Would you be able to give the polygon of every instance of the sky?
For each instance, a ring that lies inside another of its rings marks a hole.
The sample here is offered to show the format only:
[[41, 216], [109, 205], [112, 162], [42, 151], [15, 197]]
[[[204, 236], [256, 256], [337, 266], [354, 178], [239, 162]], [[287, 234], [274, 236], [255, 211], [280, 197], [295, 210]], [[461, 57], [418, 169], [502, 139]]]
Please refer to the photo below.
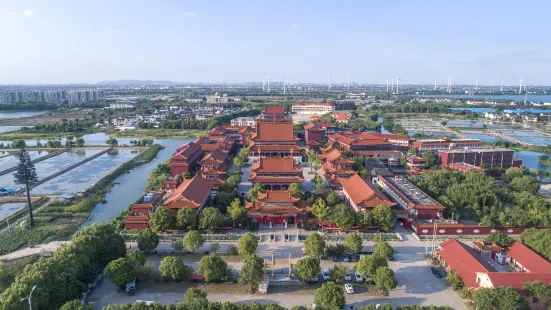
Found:
[[506, 85], [518, 84], [521, 77], [527, 85], [551, 85], [551, 42], [549, 38], [551, 2], [547, 0], [520, 1], [470, 0], [453, 1], [411, 0], [378, 1], [366, 0], [272, 0], [196, 1], [174, 0], [0, 0], [0, 84], [38, 84], [95, 83], [104, 80], [136, 79], [141, 80], [168, 80], [178, 82], [260, 82], [270, 76], [271, 81], [304, 82], [325, 83], [330, 76], [332, 83], [345, 82], [349, 76], [351, 82], [381, 84], [392, 77], [399, 77], [401, 84], [445, 84], [450, 76], [455, 84], [499, 85], [503, 79]]

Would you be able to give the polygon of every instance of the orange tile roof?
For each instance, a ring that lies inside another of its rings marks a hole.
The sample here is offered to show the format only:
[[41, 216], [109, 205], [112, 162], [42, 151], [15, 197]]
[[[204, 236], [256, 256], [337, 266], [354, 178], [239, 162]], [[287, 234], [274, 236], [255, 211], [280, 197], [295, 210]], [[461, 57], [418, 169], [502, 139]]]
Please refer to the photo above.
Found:
[[507, 272], [488, 272], [486, 273], [492, 283], [493, 287], [505, 286], [509, 286], [516, 290], [523, 291], [523, 286], [525, 282], [529, 282], [542, 281], [548, 287], [551, 283], [551, 271], [547, 270], [549, 271], [545, 273]]
[[355, 172], [353, 175], [347, 178], [336, 178], [337, 181], [342, 185], [343, 189], [349, 197], [352, 202], [358, 206], [368, 208], [372, 208], [383, 205], [393, 206], [397, 204], [391, 201], [382, 193], [372, 185], [369, 184], [364, 180]]
[[258, 199], [256, 200], [263, 202], [277, 202], [275, 203], [287, 202], [291, 203], [292, 202], [296, 202], [300, 200], [300, 198], [295, 197], [291, 195], [289, 191], [266, 191], [266, 193], [259, 193], [258, 195]]
[[314, 131], [323, 131], [323, 129], [315, 124], [311, 122], [309, 122], [305, 124], [304, 123], [303, 127], [305, 130]]
[[452, 238], [440, 244], [442, 250], [438, 251], [439, 255], [454, 272], [459, 275], [467, 287], [472, 288], [480, 287], [476, 281], [476, 272], [493, 272], [496, 270], [486, 262], [482, 257], [482, 256], [469, 247], [458, 241]]
[[507, 255], [511, 257], [519, 263], [531, 273], [551, 273], [551, 263], [546, 260], [530, 249], [521, 242], [516, 240], [506, 251]]
[[198, 144], [194, 142], [190, 142], [178, 148], [176, 152], [174, 153], [172, 158], [177, 159], [187, 159], [191, 157], [196, 153], [201, 151], [201, 146]]
[[255, 142], [250, 142], [252, 143], [249, 143], [249, 149], [257, 151], [256, 150], [260, 149], [260, 151], [285, 151], [300, 150], [301, 148], [300, 146], [296, 145], [260, 145], [253, 143]]
[[283, 106], [265, 106], [264, 110], [263, 111], [264, 114], [285, 114], [286, 112], [285, 107]]
[[219, 149], [216, 149], [211, 152], [207, 154], [200, 160], [201, 164], [219, 164], [227, 160], [229, 156], [229, 153], [220, 151]]
[[279, 122], [275, 123], [265, 122], [257, 122], [256, 133], [255, 135], [254, 133], [252, 139], [255, 141], [297, 141], [298, 139], [294, 136], [293, 131], [293, 124], [289, 122]]
[[210, 192], [215, 184], [220, 184], [223, 182], [217, 179], [211, 180], [206, 179], [199, 175], [197, 175], [191, 179], [184, 179], [182, 182], [167, 199], [164, 203], [166, 207], [177, 209], [185, 207], [188, 208], [197, 208], [201, 206], [210, 193]]
[[293, 158], [281, 158], [274, 157], [270, 158], [260, 158], [259, 162], [252, 165], [251, 170], [258, 173], [294, 173], [303, 172], [299, 164], [295, 164]]
[[301, 172], [300, 176], [287, 176], [283, 177], [275, 176], [259, 176], [255, 173], [251, 171], [248, 180], [254, 183], [301, 183], [305, 181]]

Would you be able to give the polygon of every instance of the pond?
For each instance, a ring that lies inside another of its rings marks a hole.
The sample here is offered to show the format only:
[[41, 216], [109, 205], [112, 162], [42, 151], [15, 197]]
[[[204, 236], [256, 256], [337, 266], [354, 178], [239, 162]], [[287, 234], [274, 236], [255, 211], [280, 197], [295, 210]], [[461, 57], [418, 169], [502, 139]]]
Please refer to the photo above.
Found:
[[[80, 137], [85, 140], [85, 145], [90, 146], [105, 146], [107, 141], [110, 137], [110, 135], [105, 133], [94, 133], [92, 134], [87, 134]], [[47, 140], [45, 139], [25, 139], [25, 143], [29, 146], [35, 146], [39, 142], [44, 145]], [[131, 145], [130, 141], [135, 140], [140, 140], [140, 138], [116, 138], [119, 145]], [[65, 146], [66, 141], [65, 137], [57, 139]], [[0, 141], [2, 143], [5, 145], [11, 143], [11, 141], [3, 140], [5, 141]], [[75, 135], [75, 139], [77, 138]]]
[[27, 204], [23, 202], [18, 202], [16, 203], [0, 203], [0, 221], [4, 220], [4, 219], [13, 214], [24, 208]]
[[49, 111], [23, 111], [19, 112], [0, 112], [0, 119], [18, 118], [29, 117], [30, 117], [47, 113]]
[[[543, 165], [539, 162], [539, 158], [540, 156], [545, 154], [545, 153], [529, 151], [515, 151], [515, 158], [520, 159], [522, 160], [527, 169], [534, 168], [535, 168], [541, 171], [546, 171], [550, 169], [551, 169], [551, 167]], [[546, 154], [549, 155], [551, 154]]]
[[106, 222], [118, 216], [120, 212], [136, 201], [143, 193], [148, 183], [148, 175], [158, 164], [170, 158], [177, 148], [184, 144], [195, 140], [195, 138], [189, 138], [185, 139], [156, 139], [154, 142], [166, 147], [158, 153], [157, 157], [150, 162], [135, 168], [129, 173], [120, 176], [113, 182], [118, 183], [112, 187], [111, 192], [107, 193], [105, 200], [108, 202], [104, 204], [97, 204], [88, 221], [83, 224], [83, 228], [97, 222]]
[[24, 127], [34, 127], [32, 126], [0, 126], [0, 133], [6, 133], [8, 132], [15, 131], [19, 130]]

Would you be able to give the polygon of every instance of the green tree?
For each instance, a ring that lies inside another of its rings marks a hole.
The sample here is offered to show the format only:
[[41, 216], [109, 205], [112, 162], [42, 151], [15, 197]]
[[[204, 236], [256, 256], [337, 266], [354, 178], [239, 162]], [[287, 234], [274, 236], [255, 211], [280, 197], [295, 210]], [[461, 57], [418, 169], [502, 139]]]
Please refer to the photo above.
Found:
[[203, 299], [207, 299], [208, 294], [205, 292], [197, 288], [189, 288], [186, 292], [185, 296], [185, 300], [195, 299], [198, 298]]
[[16, 170], [14, 174], [14, 182], [17, 184], [24, 184], [26, 189], [27, 199], [27, 203], [29, 214], [29, 224], [32, 228], [34, 225], [34, 220], [32, 210], [32, 205], [30, 193], [31, 188], [38, 182], [38, 176], [37, 176], [34, 164], [32, 161], [28, 152], [26, 149], [21, 149], [18, 156], [19, 162]]
[[229, 177], [228, 178], [226, 181], [230, 186], [234, 188], [238, 186], [241, 182], [241, 178], [239, 174], [234, 174]]
[[159, 271], [162, 276], [170, 279], [174, 281], [181, 281], [190, 275], [194, 272], [193, 268], [184, 265], [183, 261], [178, 258], [174, 256], [165, 256], [161, 261], [159, 265]]
[[341, 201], [337, 192], [333, 191], [331, 191], [327, 196], [326, 201], [328, 206], [332, 207], [341, 202]]
[[387, 260], [394, 254], [394, 250], [393, 249], [388, 242], [384, 241], [386, 242], [380, 242], [375, 244], [374, 249], [374, 253], [373, 255], [380, 257], [381, 257]]
[[339, 203], [332, 208], [331, 213], [331, 221], [336, 225], [343, 230], [347, 230], [351, 228], [355, 223], [355, 213], [352, 209], [341, 203]]
[[204, 277], [206, 282], [218, 281], [223, 280], [229, 277], [231, 271], [226, 262], [219, 257], [214, 254], [210, 254], [210, 255], [202, 257], [198, 265], [198, 273]]
[[299, 281], [304, 282], [304, 283], [309, 282], [314, 278], [318, 278], [321, 270], [320, 263], [319, 259], [314, 257], [305, 257], [298, 260], [295, 265], [296, 277]]
[[489, 310], [493, 309], [508, 310], [512, 310], [517, 309], [517, 305], [521, 302], [522, 297], [520, 295], [516, 290], [511, 287], [505, 286], [501, 286], [496, 288], [481, 288], [476, 291], [474, 295], [474, 299], [476, 307], [481, 310]]
[[381, 242], [385, 242], [386, 240], [385, 241], [385, 236], [383, 234], [379, 233], [378, 233], [373, 237], [373, 241], [376, 243]]
[[136, 268], [143, 266], [146, 262], [146, 258], [142, 253], [137, 250], [130, 250], [125, 254], [125, 259]]
[[407, 152], [408, 154], [412, 154], [418, 156], [419, 154], [418, 149], [414, 147], [412, 147], [408, 149]]
[[[324, 186], [323, 178], [317, 175], [314, 178], [315, 187], [318, 193], [321, 192]], [[316, 168], [316, 166], [312, 166], [315, 168]]]
[[381, 205], [377, 207], [372, 210], [375, 223], [383, 230], [388, 230], [394, 228], [396, 219], [396, 215], [395, 213], [389, 206], [385, 205]]
[[524, 191], [529, 192], [533, 194], [537, 193], [540, 187], [540, 185], [536, 178], [537, 177], [526, 175], [525, 176], [521, 176], [513, 178], [510, 183], [510, 187], [515, 191], [520, 192]]
[[239, 255], [244, 256], [242, 257], [252, 254], [256, 251], [258, 244], [258, 239], [255, 235], [250, 232], [246, 232], [238, 241], [238, 245]]
[[297, 197], [300, 197], [301, 193], [302, 193], [300, 184], [298, 183], [292, 183], [289, 187], [289, 191], [290, 195]]
[[12, 281], [13, 276], [10, 273], [5, 262], [0, 261], [0, 292], [4, 290], [9, 286]]
[[219, 226], [222, 222], [223, 216], [218, 209], [214, 208], [206, 208], [201, 212], [199, 222], [199, 228], [202, 229], [206, 230], [211, 233], [215, 231]]
[[548, 305], [551, 299], [551, 287], [547, 287], [543, 282], [539, 281], [534, 281], [536, 282], [525, 282], [523, 285], [523, 290], [530, 296], [534, 296], [538, 300], [540, 304], [544, 305]]
[[320, 234], [316, 233], [313, 233], [308, 236], [304, 242], [305, 249], [308, 256], [313, 257], [319, 258], [323, 255], [326, 244], [324, 239]]
[[327, 282], [322, 285], [322, 287], [316, 290], [314, 302], [316, 305], [320, 305], [324, 308], [331, 309], [342, 309], [344, 306], [346, 301], [345, 300], [344, 291], [342, 287], [337, 285], [333, 282]]
[[362, 238], [357, 234], [350, 234], [346, 237], [345, 242], [346, 246], [351, 252], [356, 253], [362, 252], [361, 251], [363, 247], [362, 242]]
[[177, 225], [178, 227], [186, 229], [190, 229], [198, 225], [198, 220], [197, 213], [195, 209], [187, 208], [182, 208], [178, 210], [176, 219]]
[[422, 158], [424, 159], [426, 168], [427, 167], [430, 168], [434, 167], [437, 163], [438, 162], [438, 158], [436, 154], [433, 152], [428, 151], [423, 153]]
[[233, 161], [234, 166], [237, 171], [241, 170], [245, 164], [245, 162], [242, 158], [238, 157], [235, 157]]
[[136, 269], [134, 265], [128, 260], [124, 258], [120, 258], [110, 262], [107, 266], [106, 271], [106, 275], [109, 281], [115, 285], [119, 287], [123, 287], [135, 277]]
[[265, 191], [265, 190], [261, 183], [257, 183], [248, 191], [247, 196], [250, 202], [258, 199], [258, 193], [260, 192], [264, 193]]
[[239, 152], [239, 153], [238, 157], [242, 158], [244, 162], [248, 162], [249, 158], [249, 155], [250, 149], [246, 147], [243, 147]]
[[388, 267], [378, 267], [375, 274], [373, 277], [374, 282], [375, 281], [377, 288], [391, 290], [397, 287], [397, 280], [395, 279], [394, 272]]
[[360, 273], [363, 278], [372, 278], [375, 276], [376, 272], [379, 267], [387, 267], [387, 262], [383, 258], [372, 256], [362, 256], [356, 265], [356, 271]]
[[375, 222], [374, 217], [372, 212], [365, 210], [355, 214], [357, 214], [357, 217], [356, 224], [365, 227], [370, 227], [375, 225]]
[[154, 268], [152, 264], [146, 263], [136, 269], [136, 277], [139, 279], [143, 279], [141, 280], [148, 278], [151, 273], [153, 272]]
[[205, 240], [201, 234], [200, 234], [196, 231], [190, 231], [184, 236], [183, 241], [183, 247], [188, 251], [193, 253], [194, 252], [198, 249], [204, 244]]
[[118, 146], [118, 140], [114, 138], [109, 138], [106, 142], [106, 144], [112, 147]]
[[59, 309], [62, 310], [93, 310], [93, 309], [90, 305], [86, 304], [82, 304], [82, 303], [80, 300], [76, 299], [77, 300], [73, 300], [66, 303]]
[[235, 227], [235, 222], [240, 220], [246, 217], [247, 213], [247, 212], [241, 205], [239, 198], [235, 198], [228, 208], [227, 207], [227, 212], [229, 217], [233, 222]]
[[240, 284], [248, 284], [250, 292], [254, 292], [258, 287], [259, 284], [263, 281], [264, 277], [264, 262], [257, 254], [252, 254], [245, 257], [243, 265], [240, 271], [240, 276], [238, 280]]
[[464, 287], [464, 283], [459, 275], [452, 271], [451, 270], [448, 274], [447, 278], [448, 282], [452, 285], [452, 287], [455, 291], [459, 291], [460, 290]]
[[85, 140], [83, 138], [79, 138], [75, 140], [75, 145], [78, 147], [83, 147], [85, 144]]
[[216, 242], [211, 242], [209, 247], [211, 252], [215, 254], [216, 254], [216, 253], [220, 248], [220, 243]]
[[171, 245], [174, 251], [179, 252], [181, 252], [183, 249], [183, 240], [180, 238], [174, 238], [172, 239], [171, 240]]
[[150, 253], [151, 252], [158, 246], [159, 242], [159, 237], [156, 233], [149, 229], [139, 230], [138, 236], [136, 241], [139, 249], [146, 253]]
[[486, 239], [486, 241], [493, 242], [503, 247], [509, 247], [513, 242], [515, 240], [504, 233], [499, 231], [494, 231], [496, 232], [491, 232]]
[[329, 206], [327, 206], [324, 200], [320, 198], [318, 198], [312, 207], [312, 214], [319, 219], [323, 221], [328, 219], [331, 213], [331, 210]]
[[335, 283], [340, 283], [344, 278], [350, 271], [347, 267], [341, 264], [337, 264], [330, 268], [329, 269], [329, 275], [331, 278]]
[[20, 139], [16, 139], [12, 141], [11, 147], [15, 149], [25, 149], [27, 147], [25, 141]]
[[173, 222], [174, 218], [172, 211], [166, 207], [162, 206], [156, 209], [156, 211], [150, 214], [149, 225], [154, 232], [161, 233], [166, 232]]

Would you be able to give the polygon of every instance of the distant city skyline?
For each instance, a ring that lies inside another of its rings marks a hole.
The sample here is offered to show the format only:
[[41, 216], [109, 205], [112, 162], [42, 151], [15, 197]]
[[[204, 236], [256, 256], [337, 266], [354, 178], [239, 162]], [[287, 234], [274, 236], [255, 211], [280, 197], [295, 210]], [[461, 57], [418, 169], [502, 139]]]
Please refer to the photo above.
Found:
[[502, 85], [518, 85], [521, 78], [524, 85], [551, 85], [551, 44], [546, 40], [551, 22], [547, 16], [551, 6], [547, 1], [531, 1], [529, 6], [522, 2], [478, 1], [445, 2], [433, 0], [419, 2], [402, 0], [392, 1], [287, 1], [267, 2], [247, 0], [237, 2], [215, 1], [198, 2], [169, 0], [158, 2], [144, 0], [98, 1], [79, 2], [56, 0], [46, 2], [38, 0], [5, 0], [0, 5], [0, 27], [4, 45], [0, 52], [0, 84], [53, 84], [95, 83], [106, 80], [164, 80], [189, 83], [242, 83], [271, 78], [272, 83], [281, 83], [285, 77], [287, 83], [326, 83], [329, 77], [334, 85], [349, 82], [384, 85], [386, 79], [400, 78], [400, 84], [447, 85], [447, 77], [453, 77], [453, 85]]

